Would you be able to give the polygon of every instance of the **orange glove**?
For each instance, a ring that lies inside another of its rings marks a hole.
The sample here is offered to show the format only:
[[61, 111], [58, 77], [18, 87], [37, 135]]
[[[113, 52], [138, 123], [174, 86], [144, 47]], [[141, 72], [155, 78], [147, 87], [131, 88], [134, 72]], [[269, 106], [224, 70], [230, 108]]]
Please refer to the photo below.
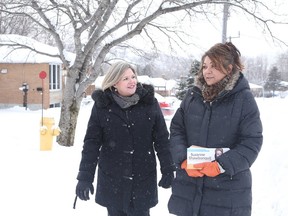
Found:
[[193, 177], [203, 177], [204, 175], [205, 174], [201, 173], [199, 169], [187, 169], [187, 160], [184, 160], [181, 165], [181, 169], [185, 169], [185, 170], [188, 175], [188, 176]]
[[194, 167], [200, 169], [199, 172], [200, 172], [205, 175], [210, 177], [214, 177], [220, 174], [221, 173], [220, 170], [218, 163], [215, 161], [213, 162], [207, 162], [196, 164], [195, 163]]

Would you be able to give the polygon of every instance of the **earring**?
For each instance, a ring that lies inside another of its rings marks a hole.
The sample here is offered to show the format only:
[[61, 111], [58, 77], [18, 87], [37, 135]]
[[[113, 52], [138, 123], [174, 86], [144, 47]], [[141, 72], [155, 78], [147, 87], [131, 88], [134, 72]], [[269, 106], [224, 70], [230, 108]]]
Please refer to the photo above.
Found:
[[118, 91], [116, 87], [114, 91], [117, 92]]

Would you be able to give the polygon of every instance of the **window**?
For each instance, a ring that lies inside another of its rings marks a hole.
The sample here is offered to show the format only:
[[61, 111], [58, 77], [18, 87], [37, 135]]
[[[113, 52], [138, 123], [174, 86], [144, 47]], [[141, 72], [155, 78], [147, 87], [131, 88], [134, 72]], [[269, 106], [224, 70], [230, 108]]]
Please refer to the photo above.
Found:
[[49, 89], [52, 90], [57, 90], [61, 89], [61, 72], [60, 65], [56, 64], [52, 64], [50, 65], [49, 66]]
[[55, 104], [51, 104], [50, 103], [49, 108], [51, 108], [61, 107], [61, 104], [59, 103], [53, 103]]

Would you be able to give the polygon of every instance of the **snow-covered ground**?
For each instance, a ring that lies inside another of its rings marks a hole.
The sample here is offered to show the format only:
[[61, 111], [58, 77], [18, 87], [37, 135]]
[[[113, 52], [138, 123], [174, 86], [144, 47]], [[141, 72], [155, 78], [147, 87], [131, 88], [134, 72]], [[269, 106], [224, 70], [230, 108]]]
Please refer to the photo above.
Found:
[[[76, 209], [72, 209], [75, 196], [76, 177], [80, 160], [80, 153], [82, 149], [82, 143], [91, 109], [93, 103], [89, 103], [82, 107], [80, 111], [74, 147], [65, 147], [59, 146], [54, 139], [52, 151], [40, 151], [40, 134], [41, 110], [37, 111], [26, 110], [22, 107], [16, 107], [9, 109], [0, 109], [0, 129], [1, 133], [0, 154], [1, 179], [0, 184], [0, 215], [6, 216], [27, 215], [34, 215], [49, 216], [53, 215], [74, 216], [107, 216], [106, 209], [95, 203], [93, 195], [91, 200], [85, 202], [78, 199]], [[288, 188], [287, 184], [288, 170], [288, 145], [287, 137], [288, 131], [287, 127], [288, 117], [288, 99], [273, 98], [257, 99], [261, 113], [264, 130], [264, 144], [258, 158], [252, 167], [253, 177], [253, 216], [288, 216]], [[151, 216], [168, 216], [167, 203], [172, 190], [159, 188], [159, 204], [151, 210]], [[59, 120], [60, 108], [44, 110], [44, 116], [54, 117], [56, 124]], [[169, 126], [169, 117], [167, 122]]]

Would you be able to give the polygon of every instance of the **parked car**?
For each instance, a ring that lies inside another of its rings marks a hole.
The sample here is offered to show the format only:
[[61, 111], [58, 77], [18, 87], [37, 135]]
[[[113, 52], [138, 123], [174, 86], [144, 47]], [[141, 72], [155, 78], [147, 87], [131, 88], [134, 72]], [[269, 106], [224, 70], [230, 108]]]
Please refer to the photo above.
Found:
[[155, 93], [155, 96], [158, 101], [159, 105], [164, 116], [164, 117], [166, 116], [170, 116], [174, 115], [175, 109], [173, 106], [173, 103], [169, 102], [171, 101], [166, 100], [166, 98], [157, 93]]

